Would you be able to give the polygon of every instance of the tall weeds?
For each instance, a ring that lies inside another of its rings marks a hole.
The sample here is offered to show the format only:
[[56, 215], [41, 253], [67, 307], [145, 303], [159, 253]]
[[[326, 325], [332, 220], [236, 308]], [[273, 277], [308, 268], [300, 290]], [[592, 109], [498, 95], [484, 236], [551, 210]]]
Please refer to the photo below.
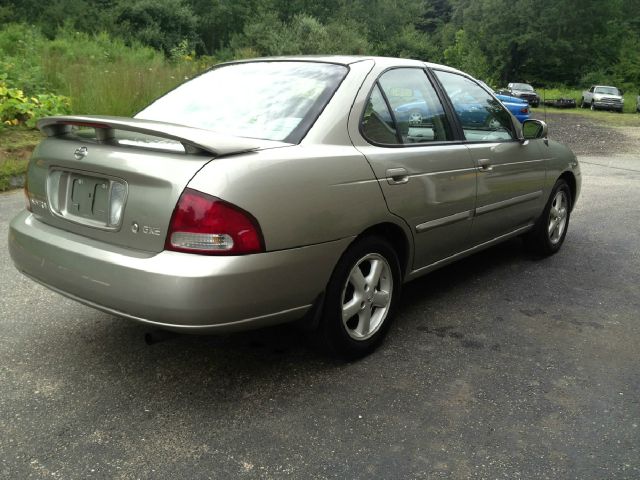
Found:
[[[168, 59], [160, 52], [140, 45], [128, 45], [119, 39], [112, 38], [105, 33], [94, 35], [64, 29], [52, 40], [47, 39], [32, 27], [21, 25], [11, 25], [0, 30], [0, 56], [4, 57], [0, 63], [0, 80], [3, 74], [14, 87], [24, 89], [28, 95], [49, 92], [70, 97], [72, 112], [79, 114], [95, 114], [129, 116], [134, 114], [156, 98], [208, 66], [206, 60], [195, 61], [187, 54]], [[21, 36], [30, 40], [19, 42]]]

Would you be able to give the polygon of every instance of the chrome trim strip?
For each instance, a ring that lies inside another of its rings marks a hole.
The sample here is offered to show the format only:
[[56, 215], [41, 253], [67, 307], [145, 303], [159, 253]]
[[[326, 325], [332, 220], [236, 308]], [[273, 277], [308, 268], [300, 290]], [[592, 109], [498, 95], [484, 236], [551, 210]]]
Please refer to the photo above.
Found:
[[511, 237], [514, 237], [532, 228], [535, 224], [531, 223], [495, 238], [443, 259], [435, 262], [431, 264], [412, 271], [407, 276], [407, 280], [412, 279], [422, 274], [425, 274], [440, 267], [459, 259], [477, 252], [483, 249], [498, 243]]
[[511, 206], [540, 198], [543, 194], [542, 190], [515, 197], [502, 201], [490, 204], [476, 208], [475, 213], [477, 215], [481, 215], [493, 211]]
[[417, 233], [421, 233], [434, 228], [464, 220], [471, 219], [474, 213], [473, 210], [469, 210], [444, 217], [423, 223], [416, 226], [415, 229]]
[[470, 167], [458, 169], [447, 170], [431, 172], [427, 172], [415, 174], [411, 174], [410, 177], [415, 177], [430, 176], [455, 174], [471, 172], [475, 172], [478, 168], [474, 166], [475, 167]]
[[551, 160], [551, 158], [541, 158], [543, 159], [538, 159], [523, 161], [504, 163], [491, 164], [495, 167], [510, 166], [515, 165], [519, 165], [531, 163], [538, 163], [543, 162], [549, 160]]

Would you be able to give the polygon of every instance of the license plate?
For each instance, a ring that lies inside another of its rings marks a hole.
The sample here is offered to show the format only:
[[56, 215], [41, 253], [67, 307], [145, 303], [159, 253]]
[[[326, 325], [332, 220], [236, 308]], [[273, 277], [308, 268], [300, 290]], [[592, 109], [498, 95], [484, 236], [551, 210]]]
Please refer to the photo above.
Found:
[[70, 197], [67, 203], [67, 208], [70, 214], [98, 222], [107, 224], [109, 203], [109, 191], [110, 183], [108, 180], [91, 177], [83, 175], [72, 174], [70, 179], [71, 183], [68, 193]]
[[88, 175], [84, 173], [54, 169], [49, 173], [47, 189], [51, 208], [54, 214], [67, 220], [96, 228], [115, 230], [120, 226], [127, 190], [126, 183], [122, 180], [104, 177]]

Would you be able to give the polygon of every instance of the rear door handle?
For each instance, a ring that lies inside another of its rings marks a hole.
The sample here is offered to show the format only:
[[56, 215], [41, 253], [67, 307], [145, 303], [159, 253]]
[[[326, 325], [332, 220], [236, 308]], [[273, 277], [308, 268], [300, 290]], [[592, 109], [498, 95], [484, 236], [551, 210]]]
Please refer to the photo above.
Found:
[[477, 165], [478, 165], [477, 169], [482, 172], [488, 172], [493, 170], [493, 166], [491, 164], [491, 160], [486, 158], [482, 159], [478, 159], [477, 161]]
[[386, 170], [387, 180], [389, 184], [406, 184], [409, 180], [409, 176], [408, 171], [404, 168], [392, 168]]

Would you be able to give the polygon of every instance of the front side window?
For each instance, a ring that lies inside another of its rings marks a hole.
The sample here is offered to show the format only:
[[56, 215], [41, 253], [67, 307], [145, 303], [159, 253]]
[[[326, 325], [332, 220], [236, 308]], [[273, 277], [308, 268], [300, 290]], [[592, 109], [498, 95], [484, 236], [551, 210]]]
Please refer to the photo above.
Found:
[[227, 65], [209, 71], [181, 85], [156, 101], [137, 114], [136, 118], [169, 122], [236, 136], [297, 143], [301, 140], [338, 87], [349, 70], [346, 66], [315, 62], [284, 62], [252, 62]]
[[416, 68], [401, 68], [388, 71], [381, 76], [373, 89], [362, 119], [361, 127], [363, 135], [373, 143], [388, 144], [410, 144], [452, 140], [451, 128], [442, 106], [424, 71]]
[[470, 141], [484, 141], [491, 142], [515, 139], [515, 133], [511, 117], [499, 101], [495, 99], [475, 82], [468, 78], [461, 75], [442, 71], [435, 71], [436, 75], [442, 84], [452, 103], [460, 122], [466, 139]]

